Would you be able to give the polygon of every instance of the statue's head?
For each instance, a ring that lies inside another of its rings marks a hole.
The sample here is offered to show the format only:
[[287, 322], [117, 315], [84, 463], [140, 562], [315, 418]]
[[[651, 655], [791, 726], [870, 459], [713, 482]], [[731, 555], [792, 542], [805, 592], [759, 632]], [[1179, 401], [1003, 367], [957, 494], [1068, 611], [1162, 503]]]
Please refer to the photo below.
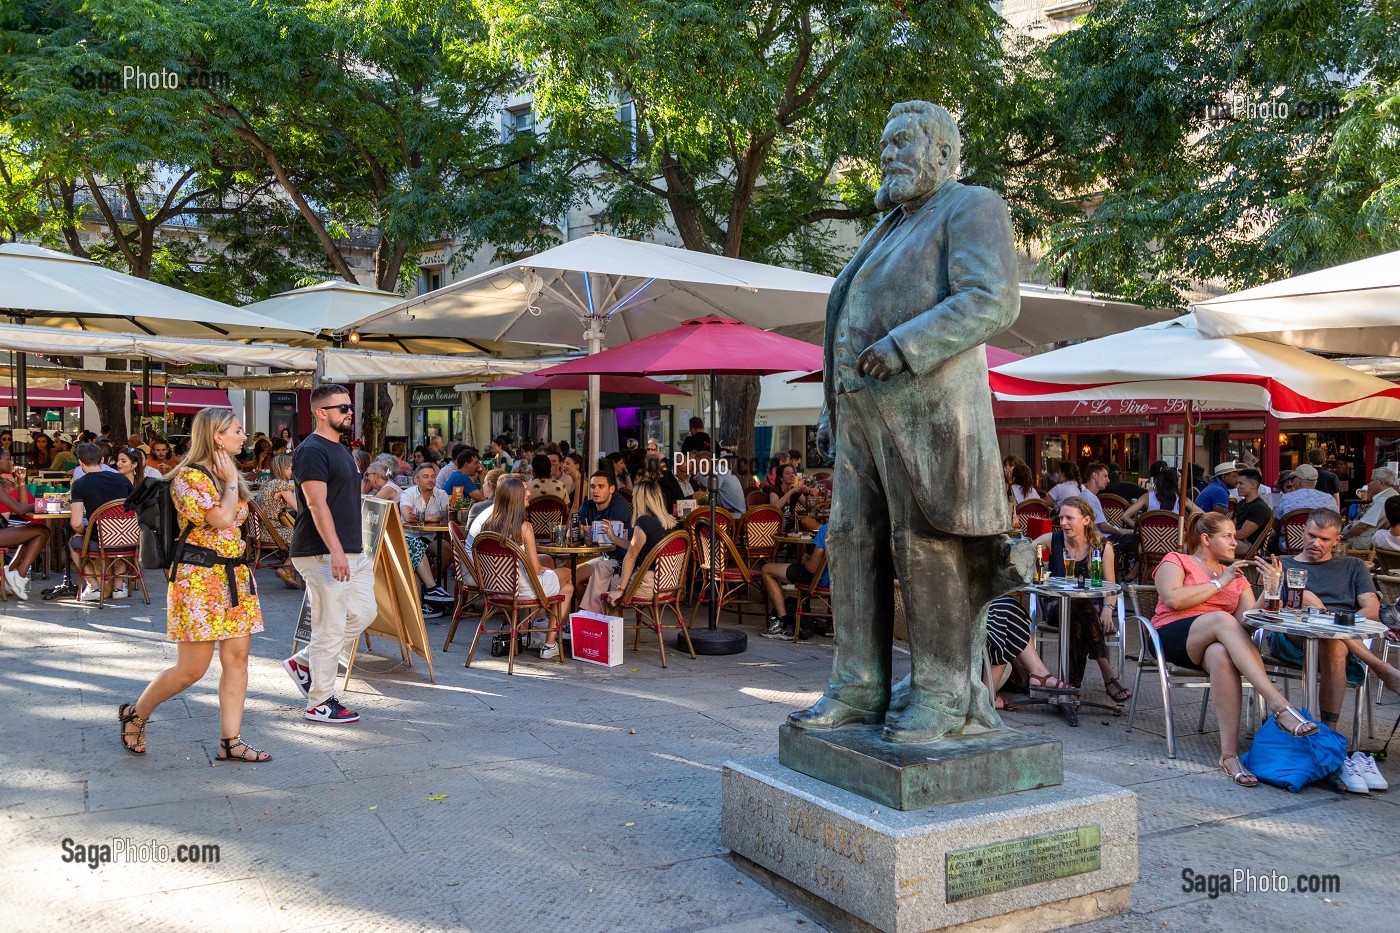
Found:
[[881, 210], [929, 195], [956, 172], [960, 155], [960, 135], [956, 122], [948, 111], [939, 105], [923, 101], [906, 101], [891, 108], [881, 141], [881, 184], [875, 196], [876, 206]]

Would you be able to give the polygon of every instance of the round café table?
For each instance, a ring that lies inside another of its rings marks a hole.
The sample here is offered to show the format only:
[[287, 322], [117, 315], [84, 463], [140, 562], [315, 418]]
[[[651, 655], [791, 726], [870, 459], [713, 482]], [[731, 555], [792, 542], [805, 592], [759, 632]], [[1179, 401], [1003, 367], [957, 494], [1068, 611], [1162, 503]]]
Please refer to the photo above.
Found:
[[[450, 528], [447, 524], [412, 524], [404, 523], [405, 534], [414, 532], [425, 534], [431, 534], [436, 536], [434, 543], [440, 547], [444, 536], [449, 532]], [[440, 588], [444, 585], [446, 578], [446, 565], [448, 561], [445, 556], [439, 563], [438, 572], [435, 581]]]
[[[56, 586], [42, 592], [42, 599], [49, 600], [78, 595], [78, 589], [72, 580], [71, 553], [68, 544], [69, 535], [62, 533], [57, 534], [61, 541], [64, 564], [63, 581]], [[32, 512], [28, 517], [36, 521], [43, 521], [50, 526], [51, 539], [56, 536], [53, 524], [61, 521], [65, 529], [71, 517], [71, 510], [60, 511]]]
[[582, 594], [577, 584], [577, 565], [580, 559], [590, 560], [614, 550], [612, 545], [580, 544], [567, 544], [537, 543], [536, 548], [539, 553], [547, 554], [553, 557], [566, 557], [569, 563], [570, 575], [570, 582], [575, 584], [572, 609], [577, 607]]
[[1364, 639], [1384, 635], [1387, 627], [1382, 623], [1357, 616], [1353, 626], [1336, 625], [1330, 611], [1305, 611], [1285, 609], [1275, 613], [1256, 609], [1245, 612], [1244, 620], [1247, 624], [1266, 631], [1298, 636], [1305, 640], [1304, 655], [1305, 707], [1312, 716], [1321, 716], [1318, 707], [1318, 642], [1325, 639], [1334, 640]]
[[[1052, 576], [1047, 582], [1040, 584], [1027, 584], [1020, 589], [1037, 597], [1053, 598], [1059, 600], [1059, 668], [1057, 676], [1061, 682], [1068, 683], [1066, 676], [1069, 665], [1070, 637], [1070, 621], [1072, 600], [1102, 598], [1119, 595], [1117, 602], [1119, 631], [1124, 629], [1126, 612], [1121, 594], [1122, 587], [1115, 583], [1105, 583], [1096, 587], [1091, 585], [1081, 589], [1075, 580]], [[1070, 725], [1078, 726], [1077, 707], [1084, 706], [1100, 708], [1121, 716], [1121, 704], [1110, 705], [1081, 700], [1078, 694], [1054, 694], [1037, 702], [1057, 705]], [[1036, 689], [1033, 685], [1030, 692], [1035, 695]]]

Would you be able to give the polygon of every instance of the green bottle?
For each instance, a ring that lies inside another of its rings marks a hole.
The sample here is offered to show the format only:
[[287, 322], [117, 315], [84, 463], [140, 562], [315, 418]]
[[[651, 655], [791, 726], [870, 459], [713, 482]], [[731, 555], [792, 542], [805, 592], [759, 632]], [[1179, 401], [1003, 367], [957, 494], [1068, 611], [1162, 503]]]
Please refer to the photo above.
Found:
[[1104, 584], [1102, 554], [1101, 550], [1097, 548], [1093, 550], [1090, 566], [1090, 573], [1091, 585], [1094, 587], [1100, 587]]

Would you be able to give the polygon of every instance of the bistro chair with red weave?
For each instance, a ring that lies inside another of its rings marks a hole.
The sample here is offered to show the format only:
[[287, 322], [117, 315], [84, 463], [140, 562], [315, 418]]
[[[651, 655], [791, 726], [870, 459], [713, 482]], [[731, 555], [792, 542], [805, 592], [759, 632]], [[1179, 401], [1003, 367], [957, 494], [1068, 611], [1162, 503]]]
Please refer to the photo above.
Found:
[[707, 505], [694, 509], [686, 516], [685, 527], [690, 535], [692, 543], [692, 560], [690, 561], [691, 589], [695, 591], [701, 584], [699, 577], [699, 570], [702, 560], [698, 538], [702, 535], [708, 538], [710, 521], [714, 521], [718, 530], [727, 532], [732, 536], [734, 532], [734, 519], [727, 511]]
[[474, 603], [483, 599], [482, 591], [476, 583], [474, 566], [471, 558], [465, 548], [463, 532], [458, 524], [452, 523], [449, 529], [448, 538], [453, 558], [453, 567], [456, 578], [456, 595], [452, 618], [442, 651], [447, 651], [455, 635], [460, 620], [464, 612]]
[[[526, 555], [518, 544], [493, 532], [479, 532], [473, 542], [473, 554], [479, 588], [484, 599], [486, 608], [478, 623], [464, 667], [470, 667], [473, 655], [482, 635], [486, 633], [486, 623], [497, 611], [502, 614], [509, 626], [508, 674], [512, 674], [520, 635], [531, 632], [529, 622], [542, 613], [549, 617], [549, 631], [555, 635], [555, 644], [560, 642], [562, 625], [556, 609], [563, 607], [566, 597], [563, 592], [549, 598], [545, 595], [537, 574], [525, 562]], [[518, 585], [522, 571], [526, 576], [532, 595], [526, 598], [519, 595]], [[562, 649], [557, 656], [558, 663], [564, 663]]]
[[1295, 555], [1302, 551], [1306, 543], [1304, 532], [1308, 516], [1313, 509], [1304, 508], [1293, 510], [1279, 517], [1275, 527], [1274, 539], [1271, 553], [1282, 556]]
[[766, 562], [774, 559], [778, 548], [777, 537], [783, 532], [784, 516], [783, 510], [773, 505], [758, 505], [747, 510], [741, 520], [743, 552], [749, 566], [756, 569]]
[[1123, 515], [1130, 504], [1124, 499], [1116, 495], [1104, 493], [1098, 497], [1106, 519], [1111, 524], [1120, 527], [1124, 526]]
[[557, 530], [567, 522], [568, 507], [563, 499], [553, 496], [544, 495], [537, 498], [532, 497], [527, 507], [527, 519], [531, 524], [538, 538], [552, 541]]
[[1138, 514], [1135, 527], [1138, 537], [1138, 549], [1139, 581], [1151, 582], [1157, 566], [1166, 555], [1179, 550], [1180, 532], [1180, 516], [1174, 511], [1158, 509]]
[[146, 603], [150, 605], [150, 597], [145, 584], [139, 560], [140, 527], [136, 513], [125, 509], [125, 500], [113, 500], [98, 507], [92, 515], [85, 530], [78, 558], [78, 570], [80, 574], [90, 574], [98, 577], [99, 607], [103, 606], [108, 590], [108, 581], [115, 585], [128, 580], [128, 586], [139, 585]]
[[[741, 624], [743, 619], [744, 592], [751, 585], [760, 586], [759, 601], [764, 599], [759, 580], [753, 570], [747, 563], [727, 531], [722, 528], [716, 528], [716, 561], [714, 575], [717, 602], [716, 613], [722, 611], [725, 603], [733, 603]], [[699, 545], [700, 565], [692, 575], [701, 584], [701, 596], [697, 601], [691, 619], [692, 626], [701, 606], [706, 603], [706, 591], [710, 578], [710, 553], [711, 541], [706, 527], [705, 532], [696, 534], [695, 538]]]
[[[657, 634], [662, 668], [667, 667], [664, 631], [667, 627], [677, 629], [683, 635], [692, 659], [696, 657], [681, 607], [681, 600], [685, 585], [686, 569], [690, 555], [690, 540], [685, 530], [677, 528], [666, 535], [654, 546], [643, 563], [634, 570], [626, 590], [613, 606], [620, 614], [629, 609], [633, 610], [636, 624], [624, 627], [635, 631], [633, 651], [639, 650], [642, 630], [646, 629]], [[676, 622], [670, 627], [663, 622], [668, 610], [675, 614]], [[645, 578], [649, 571], [652, 578], [649, 585]]]
[[770, 502], [769, 494], [760, 489], [751, 489], [746, 496], [746, 507], [752, 507], [766, 505]]
[[827, 570], [827, 555], [824, 549], [809, 584], [797, 586], [797, 601], [794, 614], [794, 624], [793, 641], [799, 640], [803, 615], [832, 619], [834, 614], [830, 585], [822, 585], [821, 581]]
[[1053, 530], [1053, 525], [1050, 508], [1045, 501], [1038, 499], [1027, 499], [1016, 506], [1017, 523], [1024, 531], [1027, 536], [1034, 539]]

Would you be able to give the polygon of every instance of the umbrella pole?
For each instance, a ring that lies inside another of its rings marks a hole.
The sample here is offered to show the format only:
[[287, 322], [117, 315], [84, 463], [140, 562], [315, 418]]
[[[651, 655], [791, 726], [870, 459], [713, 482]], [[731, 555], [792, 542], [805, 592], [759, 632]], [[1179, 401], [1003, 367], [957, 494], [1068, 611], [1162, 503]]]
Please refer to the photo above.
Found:
[[[601, 376], [597, 374], [588, 374], [587, 442], [587, 475], [600, 468], [599, 462], [601, 458]], [[595, 318], [589, 318], [585, 332], [588, 346], [588, 356], [593, 356], [602, 351], [605, 333], [603, 321]]]
[[1181, 479], [1181, 496], [1179, 504], [1178, 535], [1179, 547], [1185, 549], [1186, 541], [1185, 523], [1187, 494], [1191, 488], [1190, 481], [1194, 457], [1194, 400], [1188, 398], [1186, 408], [1184, 434], [1185, 449], [1183, 455], [1183, 467]]
[[142, 357], [142, 382], [141, 403], [139, 409], [137, 425], [135, 433], [141, 434], [144, 440], [143, 422], [149, 422], [151, 409], [150, 405], [151, 377], [150, 357]]
[[[709, 575], [707, 597], [709, 605], [709, 623], [706, 629], [690, 633], [696, 655], [726, 655], [742, 653], [747, 649], [747, 633], [733, 629], [721, 629], [717, 627], [718, 593], [716, 574], [717, 532], [714, 512], [719, 508], [718, 486], [719, 452], [720, 446], [716, 438], [716, 373], [711, 369], [709, 387], [711, 453], [708, 486], [708, 506], [712, 512], [709, 528], [710, 546]], [[684, 633], [677, 633], [676, 650], [685, 650]]]

